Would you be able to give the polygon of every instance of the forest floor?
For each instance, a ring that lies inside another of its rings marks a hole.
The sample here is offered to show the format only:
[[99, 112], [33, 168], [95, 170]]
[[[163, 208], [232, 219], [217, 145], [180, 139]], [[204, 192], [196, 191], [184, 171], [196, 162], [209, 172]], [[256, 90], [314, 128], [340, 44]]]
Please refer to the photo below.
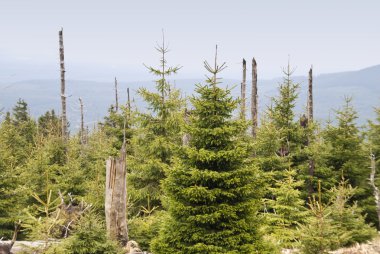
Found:
[[[363, 244], [358, 244], [352, 247], [348, 248], [343, 248], [335, 251], [329, 252], [332, 254], [380, 254], [380, 236], [370, 242]], [[41, 241], [16, 241], [16, 242], [12, 249], [12, 253], [16, 254], [26, 250], [27, 249], [31, 249], [43, 246], [45, 242]], [[291, 250], [287, 249], [282, 251], [283, 254], [293, 254], [300, 253], [296, 250]]]
[[[369, 242], [361, 244], [357, 244], [351, 247], [338, 249], [339, 250], [328, 252], [331, 254], [380, 254], [380, 236], [379, 236]], [[282, 254], [296, 254], [301, 253], [297, 250], [287, 249], [282, 250]]]

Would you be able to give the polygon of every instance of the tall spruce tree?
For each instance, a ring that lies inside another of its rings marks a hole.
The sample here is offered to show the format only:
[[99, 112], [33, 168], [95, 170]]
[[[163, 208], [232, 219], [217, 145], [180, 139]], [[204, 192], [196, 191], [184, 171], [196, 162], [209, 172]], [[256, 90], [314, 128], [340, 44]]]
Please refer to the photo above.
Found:
[[269, 172], [272, 171], [276, 172], [277, 176], [281, 178], [281, 172], [288, 167], [288, 161], [295, 168], [306, 161], [307, 158], [302, 149], [305, 147], [307, 139], [305, 135], [305, 128], [302, 128], [298, 119], [296, 119], [294, 110], [296, 101], [298, 94], [299, 84], [293, 82], [292, 77], [293, 72], [289, 65], [283, 70], [284, 74], [283, 82], [279, 86], [278, 90], [279, 92], [278, 96], [273, 98], [271, 105], [267, 110], [260, 129], [258, 130], [258, 134], [255, 146], [258, 162], [263, 171]]
[[369, 169], [366, 165], [368, 155], [365, 154], [362, 146], [363, 142], [363, 138], [355, 121], [358, 117], [356, 112], [353, 107], [351, 98], [345, 98], [345, 102], [342, 109], [336, 111], [337, 125], [329, 124], [326, 129], [324, 135], [325, 140], [331, 145], [331, 150], [327, 157], [327, 164], [335, 173], [335, 178], [336, 182], [339, 182], [342, 176], [349, 181], [350, 184], [354, 187], [363, 187], [363, 185], [367, 185], [367, 179], [370, 173]]
[[347, 97], [346, 98], [342, 109], [336, 111], [336, 117], [337, 121], [336, 125], [329, 124], [324, 133], [324, 138], [327, 143], [326, 148], [331, 148], [327, 154], [326, 152], [326, 164], [333, 173], [333, 177], [328, 179], [323, 179], [323, 181], [328, 182], [334, 181], [336, 185], [343, 176], [352, 187], [356, 188], [355, 194], [350, 202], [357, 201], [360, 206], [364, 208], [364, 212], [368, 214], [367, 220], [377, 225], [377, 218], [375, 204], [373, 201], [373, 191], [369, 184], [368, 180], [370, 173], [368, 154], [365, 150], [363, 144], [364, 138], [361, 133], [359, 127], [357, 126], [356, 119], [358, 118], [357, 113], [352, 105], [352, 99]]
[[147, 105], [147, 111], [138, 112], [136, 119], [136, 125], [138, 129], [132, 141], [132, 145], [135, 149], [130, 159], [130, 172], [128, 177], [130, 189], [129, 193], [135, 201], [135, 205], [138, 209], [141, 207], [150, 210], [154, 207], [161, 207], [161, 198], [162, 192], [160, 184], [165, 177], [165, 173], [169, 168], [176, 147], [181, 144], [180, 124], [182, 120], [182, 108], [185, 102], [181, 97], [180, 91], [169, 82], [168, 77], [177, 73], [180, 68], [179, 66], [171, 67], [167, 65], [167, 54], [169, 51], [163, 38], [162, 45], [155, 48], [161, 54], [160, 65], [156, 68], [147, 66], [148, 70], [153, 74], [159, 78], [156, 81], [156, 91], [150, 91], [145, 88], [139, 88], [138, 93]]
[[158, 254], [165, 253], [266, 253], [261, 247], [262, 243], [259, 231], [260, 223], [255, 215], [260, 205], [261, 185], [257, 169], [248, 164], [249, 153], [247, 144], [241, 141], [241, 133], [245, 131], [247, 126], [244, 122], [232, 119], [232, 113], [239, 103], [231, 97], [230, 91], [218, 87], [216, 75], [223, 69], [224, 65], [218, 67], [215, 60], [215, 66], [211, 67], [205, 62], [206, 67], [214, 76], [208, 79], [206, 85], [197, 85], [196, 92], [198, 96], [190, 99], [194, 108], [191, 115], [190, 123], [186, 128], [191, 137], [189, 146], [182, 147], [182, 156], [168, 172], [168, 178], [164, 180], [164, 189], [168, 199], [169, 217], [165, 222], [159, 235], [153, 242], [153, 251]]

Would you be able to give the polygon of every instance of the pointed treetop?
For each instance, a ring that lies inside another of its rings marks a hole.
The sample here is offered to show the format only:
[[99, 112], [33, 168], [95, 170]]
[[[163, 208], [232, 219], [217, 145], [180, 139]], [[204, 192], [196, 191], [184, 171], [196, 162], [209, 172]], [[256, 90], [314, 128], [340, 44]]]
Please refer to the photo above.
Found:
[[221, 65], [219, 66], [217, 63], [217, 53], [218, 49], [216, 44], [215, 58], [214, 63], [214, 68], [210, 66], [210, 64], [206, 61], [204, 61], [204, 65], [207, 71], [213, 74], [213, 78], [207, 77], [208, 81], [214, 85], [218, 84], [217, 83], [217, 80], [216, 75], [222, 71], [227, 67], [225, 62]]

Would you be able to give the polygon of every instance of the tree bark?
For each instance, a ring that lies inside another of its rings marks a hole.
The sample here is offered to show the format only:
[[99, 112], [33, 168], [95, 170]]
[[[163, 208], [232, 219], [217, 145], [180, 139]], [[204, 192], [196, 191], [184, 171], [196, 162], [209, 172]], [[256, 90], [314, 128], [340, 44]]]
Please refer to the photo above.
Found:
[[252, 61], [252, 85], [251, 104], [252, 126], [252, 135], [255, 139], [256, 138], [256, 134], [258, 123], [258, 97], [257, 92], [258, 94], [257, 83], [257, 64], [255, 58], [253, 58]]
[[60, 65], [61, 85], [61, 108], [62, 112], [61, 121], [61, 129], [62, 127], [61, 134], [63, 139], [67, 141], [68, 136], [67, 125], [66, 104], [65, 83], [65, 75], [64, 54], [63, 33], [63, 29], [62, 28], [60, 32], [59, 30], [59, 43], [60, 61]]
[[81, 119], [80, 132], [80, 137], [81, 143], [83, 146], [86, 142], [85, 132], [84, 125], [84, 117], [83, 102], [81, 98], [79, 98], [80, 108]]
[[[313, 121], [313, 77], [312, 66], [309, 71], [308, 93], [307, 108], [307, 122], [309, 127], [310, 127]], [[313, 182], [315, 167], [315, 163], [313, 158], [309, 158], [309, 176], [310, 180], [309, 187], [309, 194], [310, 196], [314, 193], [313, 186]], [[307, 143], [308, 147], [310, 143], [310, 137], [308, 137]]]
[[127, 96], [128, 112], [128, 124], [130, 124], [131, 118], [131, 106], [130, 95], [130, 91], [128, 86], [127, 91]]
[[312, 66], [309, 71], [309, 77], [308, 94], [308, 101], [307, 105], [308, 111], [308, 121], [311, 122], [313, 121], [313, 83]]
[[126, 213], [127, 215], [126, 206], [127, 195], [126, 184], [126, 152], [125, 141], [121, 150], [120, 157], [110, 157], [106, 162], [106, 179], [105, 208], [106, 220], [107, 232], [110, 238], [119, 241], [124, 247], [128, 241], [128, 235], [127, 222]]
[[243, 74], [241, 86], [241, 119], [244, 120], [245, 120], [246, 112], [246, 61], [243, 57]]
[[119, 105], [118, 102], [118, 86], [117, 79], [115, 76], [115, 108], [117, 112], [118, 110]]
[[380, 194], [379, 189], [376, 185], [375, 183], [376, 169], [376, 162], [375, 155], [371, 154], [370, 159], [371, 157], [371, 168], [370, 181], [370, 185], [371, 185], [373, 189], [373, 193], [376, 205], [376, 209], [378, 217], [379, 223], [379, 229], [380, 227]]

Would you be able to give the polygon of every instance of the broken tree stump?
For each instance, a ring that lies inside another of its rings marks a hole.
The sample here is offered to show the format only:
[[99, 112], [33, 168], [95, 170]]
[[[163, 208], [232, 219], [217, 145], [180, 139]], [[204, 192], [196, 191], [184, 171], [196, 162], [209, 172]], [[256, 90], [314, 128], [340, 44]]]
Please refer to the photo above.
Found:
[[120, 157], [110, 157], [106, 162], [106, 180], [105, 203], [106, 226], [108, 235], [111, 239], [116, 240], [124, 246], [128, 241], [128, 234], [126, 212], [127, 193], [126, 186], [126, 156], [125, 141], [121, 150]]

